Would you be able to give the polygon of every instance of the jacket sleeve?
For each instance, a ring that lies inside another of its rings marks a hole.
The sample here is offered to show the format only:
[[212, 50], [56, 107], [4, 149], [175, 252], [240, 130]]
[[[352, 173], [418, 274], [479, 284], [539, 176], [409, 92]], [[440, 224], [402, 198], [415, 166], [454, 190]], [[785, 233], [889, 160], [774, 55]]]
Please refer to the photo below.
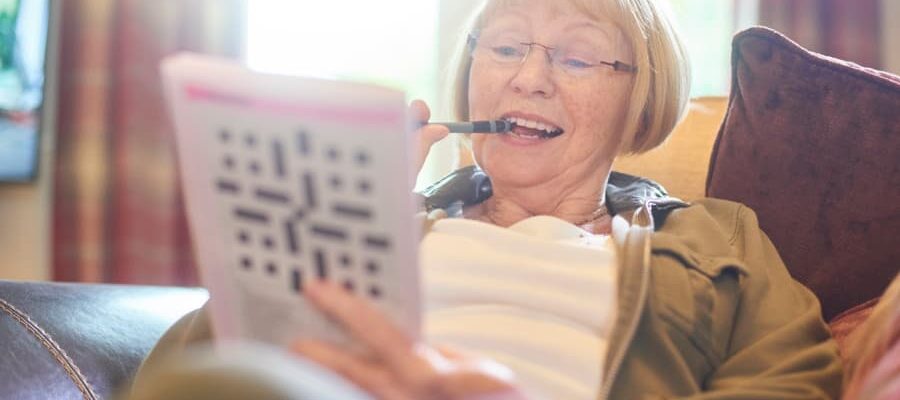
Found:
[[741, 283], [741, 294], [735, 317], [726, 357], [704, 383], [705, 392], [690, 399], [835, 399], [841, 397], [842, 369], [836, 345], [822, 317], [819, 302], [812, 292], [792, 278], [770, 240], [760, 229], [754, 213], [743, 205], [737, 211], [737, 224], [732, 244], [751, 272]]

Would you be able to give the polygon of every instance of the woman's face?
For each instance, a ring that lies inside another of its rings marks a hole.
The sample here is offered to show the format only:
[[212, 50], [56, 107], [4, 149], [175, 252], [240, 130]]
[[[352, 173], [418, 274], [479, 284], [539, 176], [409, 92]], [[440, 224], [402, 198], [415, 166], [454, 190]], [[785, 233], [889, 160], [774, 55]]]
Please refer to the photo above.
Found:
[[[530, 187], [547, 183], [575, 185], [606, 171], [617, 153], [634, 74], [603, 66], [585, 67], [600, 61], [634, 63], [631, 50], [622, 32], [610, 21], [598, 21], [582, 13], [567, 1], [551, 0], [523, 0], [497, 11], [479, 32], [473, 56], [469, 85], [469, 112], [472, 120], [512, 119], [517, 125], [513, 133], [501, 135], [479, 134], [471, 135], [475, 159], [496, 184]], [[515, 53], [510, 44], [535, 43], [522, 63], [505, 63], [497, 60]]]

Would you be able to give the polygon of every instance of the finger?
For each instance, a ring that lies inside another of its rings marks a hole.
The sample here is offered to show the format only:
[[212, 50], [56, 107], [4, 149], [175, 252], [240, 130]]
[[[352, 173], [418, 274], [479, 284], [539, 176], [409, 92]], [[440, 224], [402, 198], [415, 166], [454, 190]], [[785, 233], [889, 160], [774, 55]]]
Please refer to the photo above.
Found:
[[438, 398], [456, 399], [465, 398], [470, 398], [500, 400], [524, 400], [527, 398], [514, 387], [502, 381], [494, 379], [487, 375], [474, 371], [462, 371], [446, 375], [440, 380], [438, 385], [428, 388], [429, 392], [421, 395], [439, 396]]
[[418, 145], [418, 152], [416, 160], [416, 171], [420, 171], [429, 153], [432, 146], [437, 142], [443, 139], [449, 135], [449, 129], [441, 125], [425, 125], [418, 129], [413, 135], [417, 135]]
[[409, 113], [410, 117], [413, 121], [421, 123], [426, 122], [430, 119], [430, 110], [426, 103], [420, 99], [416, 99], [411, 102], [409, 106]]
[[472, 359], [473, 357], [464, 352], [454, 348], [448, 346], [442, 345], [436, 345], [435, 348], [442, 356], [450, 360], [457, 361], [466, 361]]
[[421, 223], [422, 231], [423, 235], [431, 231], [434, 224], [441, 219], [447, 218], [448, 216], [447, 212], [443, 209], [434, 209], [425, 216]]
[[424, 125], [419, 129], [417, 134], [419, 140], [420, 146], [426, 150], [432, 145], [448, 136], [450, 132], [446, 126], [438, 124], [433, 124], [429, 125]]
[[449, 129], [441, 125], [426, 125], [430, 118], [430, 109], [424, 101], [420, 100], [413, 100], [409, 106], [409, 117], [418, 128], [415, 133], [420, 144], [420, 157], [424, 159], [431, 145], [444, 138], [449, 134]]
[[429, 125], [427, 124], [430, 119], [430, 109], [424, 101], [418, 99], [411, 102], [409, 106], [409, 117], [415, 124], [418, 127], [417, 134], [422, 143], [428, 143], [429, 145], [442, 139], [449, 133], [449, 129], [442, 125]]
[[408, 396], [404, 395], [400, 387], [394, 383], [389, 372], [380, 367], [376, 364], [354, 356], [326, 343], [307, 340], [302, 340], [292, 344], [291, 351], [335, 372], [358, 386], [369, 393], [380, 399], [397, 400], [408, 400]]
[[506, 366], [489, 359], [470, 354], [454, 348], [446, 346], [437, 346], [433, 349], [450, 363], [455, 366], [458, 372], [463, 372], [467, 371], [476, 374], [481, 374], [496, 380], [499, 384], [511, 386], [515, 379], [515, 374]]
[[327, 316], [342, 326], [356, 339], [368, 347], [379, 357], [392, 364], [406, 362], [412, 356], [413, 341], [390, 321], [381, 311], [377, 309], [369, 302], [361, 298], [348, 293], [333, 283], [325, 281], [317, 281], [310, 284], [305, 293], [310, 302]]
[[333, 283], [321, 281], [313, 284], [306, 292], [312, 303], [333, 320], [342, 325], [354, 338], [367, 347], [407, 386], [416, 387], [428, 386], [434, 377], [436, 366], [420, 354], [421, 346], [416, 346], [414, 342], [380, 311], [369, 302], [359, 297], [352, 295]]

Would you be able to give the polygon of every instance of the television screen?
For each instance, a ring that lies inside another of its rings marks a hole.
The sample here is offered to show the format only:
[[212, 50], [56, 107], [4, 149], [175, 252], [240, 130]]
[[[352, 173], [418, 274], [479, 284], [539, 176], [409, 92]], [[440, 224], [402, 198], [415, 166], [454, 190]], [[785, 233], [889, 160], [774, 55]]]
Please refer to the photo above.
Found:
[[44, 76], [50, 0], [0, 0], [0, 181], [11, 182], [32, 180], [36, 174], [39, 145], [40, 113], [43, 97]]

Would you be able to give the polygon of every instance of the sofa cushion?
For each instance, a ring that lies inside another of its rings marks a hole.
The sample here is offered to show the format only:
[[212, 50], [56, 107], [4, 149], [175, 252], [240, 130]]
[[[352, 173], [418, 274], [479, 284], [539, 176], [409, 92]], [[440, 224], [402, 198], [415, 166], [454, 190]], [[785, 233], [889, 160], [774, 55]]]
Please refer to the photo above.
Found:
[[40, 282], [0, 281], [0, 341], [3, 345], [0, 356], [0, 397], [14, 399], [94, 399], [111, 398], [116, 389], [130, 380], [143, 359], [161, 336], [178, 318], [203, 304], [208, 296], [205, 290], [167, 287], [151, 287], [128, 285], [76, 284]]
[[705, 197], [705, 181], [710, 161], [709, 156], [718, 131], [724, 117], [728, 99], [724, 97], [701, 97], [690, 100], [687, 114], [677, 125], [663, 144], [643, 154], [618, 157], [613, 166], [613, 170], [651, 179], [662, 185], [671, 196], [690, 201]]
[[757, 212], [762, 227], [776, 246], [793, 276], [813, 290], [822, 302], [824, 316], [828, 319], [842, 311], [880, 295], [900, 267], [900, 129], [900, 77], [810, 52], [773, 30], [756, 26], [734, 37], [732, 59], [732, 86], [727, 113], [713, 149], [707, 181], [707, 195], [745, 203]]

